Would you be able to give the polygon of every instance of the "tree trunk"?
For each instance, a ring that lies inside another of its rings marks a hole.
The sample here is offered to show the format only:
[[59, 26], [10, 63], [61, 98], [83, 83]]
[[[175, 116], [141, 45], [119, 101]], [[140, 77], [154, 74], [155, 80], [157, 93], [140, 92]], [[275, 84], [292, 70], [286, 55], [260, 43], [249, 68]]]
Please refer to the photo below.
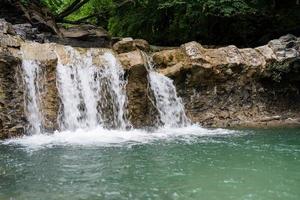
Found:
[[63, 11], [56, 17], [58, 19], [56, 20], [61, 20], [65, 17], [71, 14], [79, 9], [88, 2], [90, 1], [88, 0], [75, 0], [74, 2]]

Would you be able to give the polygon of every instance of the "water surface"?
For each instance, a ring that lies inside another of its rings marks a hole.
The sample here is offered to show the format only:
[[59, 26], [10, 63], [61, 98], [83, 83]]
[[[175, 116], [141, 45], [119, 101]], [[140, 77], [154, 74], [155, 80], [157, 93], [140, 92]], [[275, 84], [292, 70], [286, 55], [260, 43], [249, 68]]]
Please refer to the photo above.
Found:
[[228, 200], [274, 200], [278, 199], [291, 200], [300, 200], [300, 129], [245, 130], [241, 131], [209, 130], [195, 128], [193, 131], [182, 129], [156, 132], [152, 134], [140, 131], [136, 131], [132, 133], [105, 132], [101, 134], [101, 130], [94, 131], [94, 133], [86, 133], [86, 137], [81, 133], [63, 133], [66, 135], [46, 136], [39, 136], [7, 141], [0, 143], [0, 199], [32, 200], [45, 199], [49, 200], [60, 199], [87, 199], [91, 200], [96, 199], [161, 199]]

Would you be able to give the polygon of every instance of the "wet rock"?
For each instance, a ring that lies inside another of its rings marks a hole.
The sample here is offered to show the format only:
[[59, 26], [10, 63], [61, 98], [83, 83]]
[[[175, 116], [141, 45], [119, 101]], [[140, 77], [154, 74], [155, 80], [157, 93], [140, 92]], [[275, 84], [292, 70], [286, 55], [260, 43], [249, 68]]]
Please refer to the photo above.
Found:
[[128, 100], [128, 105], [127, 107], [128, 111], [129, 119], [131, 123], [134, 128], [143, 128], [152, 126], [155, 124], [157, 113], [157, 111], [150, 99], [151, 93], [149, 88], [148, 77], [147, 79], [148, 74], [145, 61], [142, 54], [141, 50], [139, 49], [125, 53], [122, 53], [117, 55], [122, 65], [126, 71], [127, 83], [126, 88]]
[[58, 121], [57, 121], [59, 113], [59, 109], [60, 101], [59, 95], [57, 87], [56, 71], [57, 61], [55, 60], [51, 60], [47, 62], [41, 62], [40, 64], [41, 70], [40, 74], [41, 72], [39, 83], [43, 87], [40, 89], [41, 107], [41, 108], [43, 112], [43, 119], [42, 124], [44, 129], [49, 132], [52, 132], [59, 129]]
[[22, 73], [20, 68], [21, 60], [18, 58], [13, 56], [8, 49], [9, 48], [0, 47], [0, 139], [22, 135], [24, 134], [24, 129], [21, 128], [26, 126], [26, 121], [24, 111], [23, 93], [24, 91], [22, 77]]

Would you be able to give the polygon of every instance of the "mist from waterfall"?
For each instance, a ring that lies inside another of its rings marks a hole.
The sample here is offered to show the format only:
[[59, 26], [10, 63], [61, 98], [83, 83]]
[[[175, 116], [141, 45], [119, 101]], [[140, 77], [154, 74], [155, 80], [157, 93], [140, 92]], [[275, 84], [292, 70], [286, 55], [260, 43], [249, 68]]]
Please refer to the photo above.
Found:
[[111, 52], [106, 52], [99, 58], [101, 61], [100, 66], [93, 63], [93, 54], [92, 50], [88, 50], [86, 53], [82, 53], [71, 47], [65, 47], [65, 50], [69, 58], [67, 63], [64, 64], [58, 53], [57, 78], [57, 84], [61, 100], [62, 112], [59, 120], [61, 129], [64, 130], [75, 130], [79, 128], [95, 128], [96, 126], [100, 126], [110, 128], [124, 129], [130, 126], [126, 116], [125, 108], [127, 99], [126, 97], [125, 88], [126, 82], [124, 78], [124, 71], [114, 56]]
[[31, 134], [40, 134], [42, 131], [42, 117], [40, 105], [40, 95], [39, 86], [40, 66], [38, 62], [33, 60], [29, 60], [23, 59], [22, 63], [22, 67], [25, 86], [25, 93], [24, 97], [25, 105], [25, 111], [27, 119], [29, 123], [29, 127], [27, 128], [27, 132]]
[[181, 99], [177, 94], [175, 84], [174, 86], [173, 80], [155, 71], [152, 58], [143, 52], [143, 56], [146, 61], [147, 66], [148, 70], [148, 78], [150, 85], [152, 91], [155, 98], [155, 104], [160, 116], [160, 120], [164, 127], [167, 128], [182, 127], [186, 126], [190, 124], [190, 122], [185, 113], [184, 106]]

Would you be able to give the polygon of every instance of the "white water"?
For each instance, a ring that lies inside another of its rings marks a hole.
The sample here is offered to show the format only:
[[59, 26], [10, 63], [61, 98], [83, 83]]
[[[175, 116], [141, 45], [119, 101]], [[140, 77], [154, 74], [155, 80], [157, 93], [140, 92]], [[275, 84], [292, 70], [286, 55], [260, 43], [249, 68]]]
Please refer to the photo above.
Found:
[[[103, 127], [106, 125], [124, 129], [128, 124], [124, 111], [126, 102], [124, 72], [122, 68], [112, 53], [108, 52], [104, 53], [102, 66], [96, 66], [93, 62], [92, 51], [90, 50], [84, 54], [80, 54], [78, 51], [71, 47], [66, 47], [66, 51], [69, 57], [69, 62], [64, 65], [58, 54], [57, 78], [58, 88], [62, 103], [62, 115], [60, 118], [60, 125], [63, 130], [75, 130], [79, 128], [92, 128], [100, 125]], [[107, 120], [106, 113], [110, 111], [110, 116]]]
[[[105, 52], [100, 57], [101, 62], [97, 66], [93, 62], [93, 49], [89, 50], [85, 53], [81, 53], [71, 47], [66, 47], [67, 59], [67, 63], [64, 57], [58, 57], [57, 74], [57, 85], [61, 101], [61, 115], [59, 121], [63, 131], [49, 134], [47, 133], [42, 134], [41, 128], [43, 119], [40, 108], [39, 89], [38, 81], [40, 72], [39, 63], [33, 61], [23, 60], [24, 77], [27, 88], [26, 92], [27, 100], [27, 117], [30, 123], [32, 135], [14, 139], [7, 140], [3, 143], [10, 144], [18, 144], [30, 148], [38, 148], [49, 147], [59, 145], [82, 145], [115, 146], [148, 143], [159, 140], [181, 140], [190, 142], [196, 137], [201, 136], [227, 134], [234, 133], [234, 131], [220, 129], [210, 130], [202, 128], [197, 125], [191, 125], [188, 118], [186, 117], [181, 99], [177, 96], [176, 89], [172, 80], [154, 71], [151, 59], [147, 57], [150, 85], [154, 95], [156, 104], [163, 127], [151, 132], [143, 130], [135, 129], [126, 130], [130, 125], [126, 117], [126, 105], [127, 99], [125, 89], [126, 83], [122, 66], [111, 52]], [[106, 129], [107, 127], [115, 129], [113, 130]]]
[[106, 80], [104, 85], [107, 87], [103, 90], [108, 92], [110, 97], [110, 101], [107, 101], [107, 97], [106, 99], [104, 95], [105, 101], [102, 102], [102, 107], [106, 107], [111, 104], [113, 113], [113, 119], [112, 121], [114, 126], [123, 129], [130, 126], [130, 124], [126, 116], [126, 106], [127, 102], [126, 87], [127, 82], [126, 82], [123, 68], [116, 58], [112, 53], [106, 53], [103, 55], [104, 65], [101, 72], [101, 79]]
[[101, 146], [105, 147], [118, 146], [129, 146], [139, 144], [145, 144], [154, 142], [159, 141], [169, 141], [176, 140], [186, 142], [191, 142], [195, 141], [198, 137], [218, 135], [226, 135], [236, 133], [236, 132], [231, 130], [217, 129], [211, 130], [202, 128], [196, 125], [192, 125], [187, 127], [179, 128], [161, 128], [153, 132], [148, 132], [143, 130], [135, 129], [129, 131], [123, 130], [108, 130], [101, 127], [97, 127], [89, 130], [87, 129], [78, 129], [75, 131], [70, 131], [56, 132], [53, 134], [38, 134], [30, 136], [26, 136], [19, 138], [11, 139], [4, 141], [4, 144], [14, 144], [21, 145], [27, 148], [31, 149], [50, 148], [54, 146], [60, 145], [64, 146], [69, 145], [92, 146]]
[[29, 125], [27, 132], [33, 134], [40, 134], [42, 131], [42, 116], [40, 106], [39, 79], [40, 69], [39, 64], [38, 62], [31, 60], [23, 60], [22, 62], [22, 66], [25, 85], [26, 88], [25, 93], [25, 100], [26, 114]]
[[162, 122], [164, 127], [182, 127], [186, 126], [190, 124], [189, 120], [186, 116], [184, 106], [180, 97], [177, 96], [176, 88], [173, 83], [173, 80], [165, 76], [154, 71], [153, 66], [153, 62], [151, 58], [144, 53], [144, 58], [146, 59], [148, 66], [148, 71], [149, 75], [148, 76], [149, 82], [154, 95], [155, 99], [156, 106], [159, 113], [161, 122]]

